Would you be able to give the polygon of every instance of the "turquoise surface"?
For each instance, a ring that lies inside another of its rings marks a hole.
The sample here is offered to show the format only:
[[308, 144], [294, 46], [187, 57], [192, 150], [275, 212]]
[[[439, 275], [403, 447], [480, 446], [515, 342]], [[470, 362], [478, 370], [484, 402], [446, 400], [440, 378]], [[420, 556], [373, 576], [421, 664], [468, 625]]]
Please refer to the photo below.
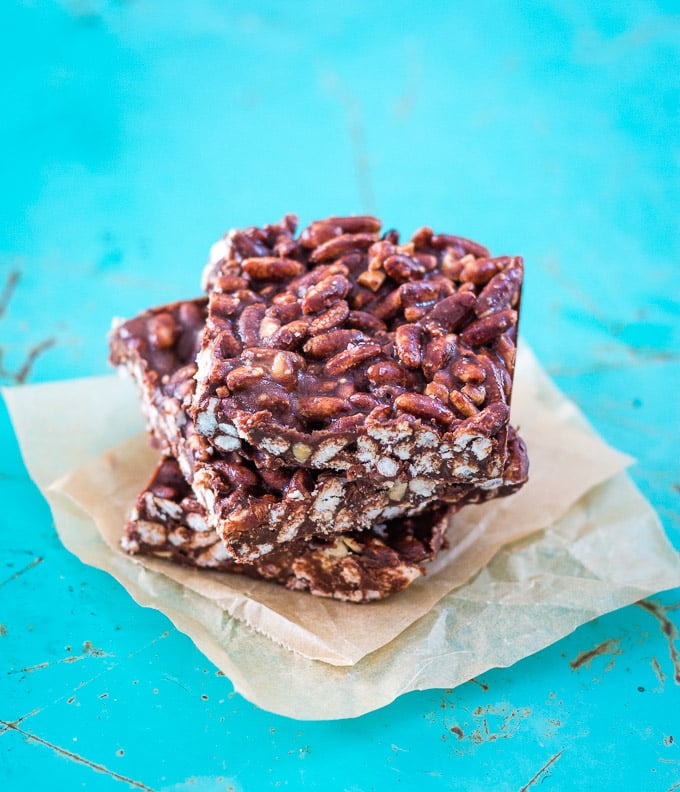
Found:
[[[562, 389], [576, 400], [606, 440], [638, 458], [631, 475], [658, 511], [672, 543], [680, 549], [680, 348], [678, 274], [680, 255], [680, 9], [677, 2], [362, 2], [237, 2], [161, 0], [4, 0], [0, 12], [0, 375], [2, 384], [45, 381], [107, 372], [105, 336], [111, 317], [198, 292], [198, 276], [210, 243], [229, 227], [267, 222], [295, 210], [303, 222], [332, 213], [373, 212], [408, 233], [423, 223], [483, 241], [495, 251], [525, 254], [528, 272], [521, 330]], [[414, 692], [365, 717], [339, 722], [296, 722], [254, 708], [160, 613], [138, 607], [116, 581], [71, 557], [56, 538], [49, 510], [26, 474], [6, 411], [0, 408], [0, 789], [191, 790], [317, 789], [362, 792], [395, 788], [470, 790], [680, 790], [680, 593], [668, 592], [599, 619], [539, 654], [449, 691]], [[585, 652], [600, 647], [590, 663], [574, 662]]]

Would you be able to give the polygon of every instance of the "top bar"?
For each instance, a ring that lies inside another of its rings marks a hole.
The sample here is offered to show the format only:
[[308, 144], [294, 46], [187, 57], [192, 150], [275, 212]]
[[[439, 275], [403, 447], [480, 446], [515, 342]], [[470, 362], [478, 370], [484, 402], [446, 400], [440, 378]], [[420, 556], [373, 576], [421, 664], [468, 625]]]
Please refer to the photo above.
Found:
[[381, 222], [373, 217], [330, 218], [314, 222], [295, 238], [296, 218], [290, 214], [276, 225], [231, 231], [214, 247], [203, 281], [209, 292], [209, 314], [198, 359], [197, 388], [191, 408], [197, 430], [221, 451], [237, 450], [243, 441], [264, 451], [268, 465], [342, 470], [350, 479], [370, 475], [376, 479], [419, 478], [424, 482], [445, 478], [452, 483], [480, 483], [498, 479], [504, 467], [523, 266], [520, 256], [491, 257], [487, 249], [466, 239], [421, 228], [404, 244], [395, 230], [380, 234]]

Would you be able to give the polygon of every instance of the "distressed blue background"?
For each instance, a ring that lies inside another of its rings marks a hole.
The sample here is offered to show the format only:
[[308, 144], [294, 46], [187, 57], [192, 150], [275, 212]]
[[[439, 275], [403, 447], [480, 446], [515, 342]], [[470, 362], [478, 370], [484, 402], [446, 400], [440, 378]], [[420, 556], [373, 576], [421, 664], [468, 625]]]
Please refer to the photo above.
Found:
[[[607, 440], [639, 458], [631, 474], [658, 510], [673, 543], [680, 548], [679, 391], [680, 19], [678, 2], [378, 2], [219, 2], [215, 0], [4, 0], [0, 10], [0, 380], [7, 385], [106, 372], [105, 335], [112, 315], [129, 315], [151, 304], [195, 294], [208, 245], [229, 227], [268, 222], [295, 210], [303, 222], [332, 213], [373, 212], [408, 234], [423, 223], [481, 240], [498, 253], [524, 253], [528, 270], [521, 330], [562, 388], [577, 401]], [[680, 789], [678, 591], [654, 597], [656, 616], [636, 605], [589, 624], [539, 655], [450, 691], [416, 692], [361, 720], [304, 724], [264, 713], [231, 692], [231, 686], [163, 616], [137, 607], [115, 581], [73, 559], [55, 539], [49, 511], [26, 476], [6, 413], [0, 403], [0, 698], [0, 765], [0, 788], [121, 789], [132, 783], [156, 790], [320, 789], [353, 792], [398, 788], [486, 790]], [[592, 662], [570, 667], [582, 652], [600, 647]]]

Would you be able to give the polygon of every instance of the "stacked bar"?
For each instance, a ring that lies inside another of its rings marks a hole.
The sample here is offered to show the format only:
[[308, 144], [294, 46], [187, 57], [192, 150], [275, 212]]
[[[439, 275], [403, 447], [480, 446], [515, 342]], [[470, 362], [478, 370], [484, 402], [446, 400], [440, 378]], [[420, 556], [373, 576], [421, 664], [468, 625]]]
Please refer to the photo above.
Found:
[[526, 447], [508, 423], [523, 268], [519, 257], [491, 257], [486, 249], [467, 240], [422, 228], [405, 244], [394, 230], [380, 234], [380, 221], [371, 217], [331, 218], [313, 223], [296, 237], [296, 218], [288, 215], [278, 224], [229, 232], [213, 249], [202, 282], [209, 296], [152, 309], [115, 327], [111, 335], [111, 361], [134, 376], [153, 441], [165, 456], [138, 501], [122, 542], [128, 551], [153, 553], [187, 564], [248, 574], [316, 594], [354, 601], [376, 600], [407, 586], [442, 547], [446, 510], [515, 492], [527, 479]]

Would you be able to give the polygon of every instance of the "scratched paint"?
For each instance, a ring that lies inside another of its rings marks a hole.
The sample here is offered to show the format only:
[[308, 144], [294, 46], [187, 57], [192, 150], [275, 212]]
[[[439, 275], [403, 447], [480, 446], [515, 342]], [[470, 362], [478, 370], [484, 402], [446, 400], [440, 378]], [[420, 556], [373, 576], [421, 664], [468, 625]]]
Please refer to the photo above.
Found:
[[[612, 638], [604, 641], [593, 648], [581, 653], [569, 663], [572, 670], [577, 670], [584, 666], [589, 668], [592, 661], [597, 657], [605, 655], [611, 655], [613, 656], [624, 654], [620, 647], [621, 638]], [[613, 668], [614, 662], [614, 656], [605, 668], [605, 671], [609, 671]]]
[[[23, 384], [28, 381], [33, 368], [36, 362], [41, 355], [56, 344], [56, 338], [49, 337], [29, 347], [24, 353], [23, 359], [14, 370], [9, 370], [4, 367], [5, 348], [0, 346], [0, 382], [4, 381], [16, 385]], [[9, 309], [11, 299], [20, 281], [20, 273], [17, 269], [8, 275], [0, 297], [0, 321]]]
[[542, 784], [550, 774], [550, 769], [560, 758], [563, 752], [559, 751], [550, 758], [538, 771], [530, 780], [527, 784], [522, 787], [518, 792], [525, 792], [537, 784]]
[[7, 310], [13, 293], [18, 283], [20, 276], [19, 270], [15, 270], [10, 272], [0, 295], [0, 320]]
[[138, 781], [136, 781], [111, 770], [100, 763], [94, 762], [67, 749], [45, 740], [38, 736], [19, 728], [17, 722], [7, 722], [0, 719], [0, 725], [4, 726], [6, 729], [15, 731], [22, 735], [27, 742], [33, 742], [48, 748], [66, 759], [86, 766], [96, 771], [107, 775], [118, 781], [122, 781], [137, 789], [145, 790], [145, 792], [154, 792], [153, 789]]
[[514, 707], [505, 702], [477, 706], [471, 712], [463, 710], [460, 715], [453, 715], [445, 714], [443, 722], [445, 732], [442, 738], [453, 735], [457, 741], [477, 745], [510, 739], [516, 735], [521, 727], [521, 723], [532, 715], [532, 710], [527, 707]]
[[82, 648], [82, 654], [78, 655], [68, 655], [62, 658], [54, 660], [44, 661], [37, 664], [16, 669], [10, 669], [7, 674], [15, 674], [32, 673], [52, 666], [64, 663], [69, 664], [81, 661], [87, 658], [94, 657], [100, 658], [105, 657], [114, 657], [113, 653], [108, 653], [93, 646], [90, 641], [85, 641]]
[[371, 165], [366, 144], [364, 114], [362, 106], [358, 99], [336, 73], [326, 74], [323, 84], [328, 93], [340, 103], [346, 115], [346, 121], [351, 144], [354, 173], [359, 195], [362, 212], [368, 214], [376, 214], [376, 208], [371, 173]]
[[32, 561], [20, 569], [4, 580], [0, 581], [0, 588], [17, 579], [28, 572], [33, 569], [44, 561], [44, 557], [36, 556]]
[[664, 606], [652, 600], [641, 600], [636, 604], [644, 610], [651, 614], [658, 621], [661, 632], [666, 637], [668, 645], [668, 649], [673, 669], [673, 678], [675, 683], [680, 685], [680, 654], [676, 645], [678, 638], [678, 629], [668, 615], [669, 612], [674, 611], [680, 608], [680, 603]]
[[663, 692], [665, 685], [666, 676], [662, 669], [656, 656], [653, 656], [650, 662], [653, 671], [660, 685], [655, 689], [655, 692]]

